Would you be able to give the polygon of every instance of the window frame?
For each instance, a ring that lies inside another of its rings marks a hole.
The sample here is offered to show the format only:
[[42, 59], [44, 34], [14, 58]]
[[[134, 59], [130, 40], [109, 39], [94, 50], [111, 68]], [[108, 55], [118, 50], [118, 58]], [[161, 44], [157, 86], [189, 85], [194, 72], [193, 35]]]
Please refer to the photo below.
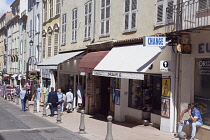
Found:
[[[133, 5], [132, 0], [129, 0], [130, 4], [129, 2], [129, 9], [127, 13], [126, 10], [126, 0], [125, 0], [124, 5], [124, 32], [132, 32], [137, 30], [137, 19], [138, 5], [138, 0], [136, 0], [136, 9], [134, 10], [132, 10], [132, 3]], [[135, 27], [132, 28], [132, 14], [135, 13], [136, 14], [135, 21]], [[128, 15], [128, 29], [125, 28], [125, 23], [126, 25], [125, 21], [126, 23], [125, 19], [126, 21], [126, 15]]]
[[50, 18], [54, 17], [53, 16], [53, 0], [50, 0]]
[[44, 20], [46, 23], [47, 19], [47, 8], [48, 10], [47, 5], [47, 1], [45, 1], [44, 6]]
[[[85, 21], [84, 24], [85, 22], [84, 29], [84, 40], [89, 40], [91, 37], [91, 23], [92, 19], [91, 21], [92, 17], [92, 1], [87, 1], [89, 2], [85, 3], [85, 9], [84, 13], [85, 17]], [[87, 7], [87, 13], [85, 13], [86, 11], [86, 5]], [[86, 21], [87, 19], [87, 23]]]
[[[50, 33], [48, 36], [48, 46], [47, 56], [48, 58], [52, 56], [52, 35]], [[49, 37], [51, 39], [49, 42]], [[50, 42], [50, 45], [49, 43]]]
[[78, 42], [77, 41], [77, 24], [78, 12], [77, 14], [78, 9], [76, 8], [75, 7], [72, 11], [72, 43]]
[[[107, 0], [104, 0], [105, 3], [104, 7], [102, 7], [102, 2], [103, 0], [101, 0], [100, 9], [100, 37], [105, 37], [110, 35], [110, 23], [111, 17], [110, 19], [111, 15], [111, 0], [110, 1], [110, 5], [107, 5]], [[109, 13], [110, 12], [109, 18], [106, 18], [107, 12], [107, 10], [105, 9], [109, 8], [110, 9]], [[106, 30], [107, 24], [107, 20], [109, 25], [108, 34], [107, 32], [107, 28]], [[102, 12], [104, 8], [104, 19], [102, 19]], [[103, 28], [103, 34], [102, 31], [102, 21], [104, 23]]]
[[[66, 21], [67, 17], [66, 15], [68, 15], [66, 13], [62, 15], [62, 45], [65, 45], [66, 43], [66, 31], [67, 19]], [[65, 17], [65, 21], [64, 19]]]
[[45, 52], [46, 54], [46, 37], [43, 37], [43, 49], [42, 47], [43, 51], [42, 57], [45, 58], [46, 56]]
[[60, 0], [56, 0], [56, 15], [60, 14]]
[[[173, 6], [177, 3], [175, 3], [176, 1], [174, 0], [157, 0], [156, 7], [156, 13], [155, 22], [155, 26], [163, 26], [174, 22], [173, 18], [174, 20], [174, 12], [172, 12], [172, 18], [168, 19], [167, 20], [167, 16], [168, 12], [167, 14], [168, 3], [173, 1]], [[161, 5], [163, 6], [162, 14], [163, 12], [162, 17], [162, 21], [158, 21], [158, 6]]]
[[[58, 50], [59, 48], [58, 48], [59, 47], [59, 33], [58, 32], [54, 32], [54, 56], [58, 54]], [[56, 39], [57, 39], [57, 42], [56, 42]], [[58, 37], [56, 38], [56, 37]]]

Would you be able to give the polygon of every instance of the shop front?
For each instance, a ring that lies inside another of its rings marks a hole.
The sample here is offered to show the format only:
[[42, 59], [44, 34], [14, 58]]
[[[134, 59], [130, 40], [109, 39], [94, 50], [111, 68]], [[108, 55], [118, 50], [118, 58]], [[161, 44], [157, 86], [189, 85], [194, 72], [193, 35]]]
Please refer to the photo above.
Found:
[[99, 51], [97, 52], [90, 52], [83, 56], [79, 64], [79, 71], [82, 75], [83, 72], [85, 76], [86, 74], [86, 84], [87, 82], [85, 89], [86, 89], [85, 96], [85, 100], [83, 103], [84, 106], [85, 104], [85, 113], [93, 114], [97, 114], [108, 115], [110, 110], [110, 80], [112, 80], [108, 77], [102, 77], [94, 76], [92, 75], [92, 71], [101, 60], [107, 55], [109, 51]]
[[209, 95], [210, 89], [210, 47], [209, 32], [205, 31], [206, 32], [195, 33], [191, 33], [189, 37], [190, 37], [191, 43], [190, 41], [191, 47], [191, 54], [181, 54], [180, 57], [180, 71], [182, 71], [180, 83], [181, 87], [180, 88], [180, 101], [179, 101], [181, 109], [180, 111], [185, 108], [186, 108], [188, 103], [193, 102], [194, 102], [196, 108], [200, 111], [203, 121], [203, 125], [197, 134], [199, 139], [204, 139], [210, 136], [210, 127], [209, 129], [210, 124], [210, 93]]
[[[154, 47], [150, 47], [136, 44], [136, 45], [114, 47], [94, 69], [92, 74], [95, 76], [104, 77], [110, 77], [111, 90], [110, 97], [111, 101], [113, 104], [114, 120], [119, 121], [124, 121], [128, 119], [140, 122], [140, 120], [148, 120], [153, 123], [159, 125], [160, 129], [164, 131], [171, 132], [173, 128], [174, 112], [174, 104], [173, 99], [175, 98], [174, 91], [175, 80], [174, 71], [175, 58], [172, 50], [171, 46], [160, 47], [156, 46]], [[161, 65], [166, 66], [161, 70]]]
[[73, 106], [75, 109], [75, 107], [80, 109], [83, 108], [82, 103], [83, 99], [84, 101], [83, 96], [85, 92], [86, 82], [86, 76], [84, 75], [80, 75], [80, 73], [78, 71], [78, 66], [81, 59], [84, 54], [82, 53], [85, 51], [79, 51], [75, 52], [69, 52], [68, 55], [69, 56], [70, 54], [75, 56], [70, 57], [64, 61], [58, 64], [58, 82], [57, 89], [61, 89], [63, 93], [65, 93], [69, 91], [69, 89], [72, 89], [74, 97], [74, 102]]

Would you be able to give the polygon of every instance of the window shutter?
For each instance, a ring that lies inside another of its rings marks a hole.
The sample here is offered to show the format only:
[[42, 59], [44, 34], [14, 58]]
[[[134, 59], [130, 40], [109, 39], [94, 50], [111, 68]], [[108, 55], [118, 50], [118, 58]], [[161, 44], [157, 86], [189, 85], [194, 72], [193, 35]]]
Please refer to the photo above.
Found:
[[158, 0], [157, 7], [157, 25], [162, 25], [164, 21], [163, 20], [164, 14], [163, 16], [164, 12], [164, 0]]
[[57, 55], [58, 53], [58, 33], [55, 33], [54, 36], [54, 55]]
[[[199, 0], [199, 10], [204, 10], [204, 9], [207, 9], [207, 6], [208, 6], [207, 0]], [[208, 1], [210, 1], [208, 0]]]
[[45, 58], [45, 54], [46, 50], [45, 51], [46, 42], [46, 38], [43, 38], [43, 58]]
[[168, 0], [168, 5], [166, 11], [167, 15], [166, 13], [167, 17], [167, 23], [172, 23], [173, 21], [173, 13], [174, 9], [173, 11], [174, 6], [173, 8], [174, 2], [173, 0], [169, 1]]
[[51, 42], [52, 42], [51, 38], [52, 38], [50, 34], [48, 37], [48, 57], [51, 57]]

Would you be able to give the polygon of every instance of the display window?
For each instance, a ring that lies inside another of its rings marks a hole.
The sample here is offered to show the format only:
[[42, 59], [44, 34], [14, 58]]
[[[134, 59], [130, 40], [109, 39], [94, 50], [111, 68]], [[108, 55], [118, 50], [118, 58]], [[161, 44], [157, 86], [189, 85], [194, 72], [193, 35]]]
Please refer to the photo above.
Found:
[[195, 90], [194, 96], [195, 94], [194, 99], [195, 107], [200, 111], [203, 121], [204, 125], [206, 125], [210, 126], [210, 93], [209, 95], [210, 89], [210, 58], [199, 58], [195, 59], [195, 77], [194, 82], [195, 86], [194, 92]]
[[162, 79], [161, 75], [145, 75], [144, 80], [134, 80], [130, 79], [129, 82], [129, 88], [128, 107], [144, 111], [154, 112], [152, 113], [160, 114], [161, 110], [161, 85]]

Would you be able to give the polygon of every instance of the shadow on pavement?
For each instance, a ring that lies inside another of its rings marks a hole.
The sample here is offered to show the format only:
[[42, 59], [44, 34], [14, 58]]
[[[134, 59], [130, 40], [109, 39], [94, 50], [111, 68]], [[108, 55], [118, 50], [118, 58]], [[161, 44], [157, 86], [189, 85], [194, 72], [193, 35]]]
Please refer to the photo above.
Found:
[[[138, 123], [124, 122], [112, 121], [113, 124], [122, 126], [132, 128], [138, 126], [142, 126], [144, 125], [136, 124]], [[95, 115], [89, 118], [95, 119], [101, 121], [107, 122], [107, 117], [103, 115]]]

